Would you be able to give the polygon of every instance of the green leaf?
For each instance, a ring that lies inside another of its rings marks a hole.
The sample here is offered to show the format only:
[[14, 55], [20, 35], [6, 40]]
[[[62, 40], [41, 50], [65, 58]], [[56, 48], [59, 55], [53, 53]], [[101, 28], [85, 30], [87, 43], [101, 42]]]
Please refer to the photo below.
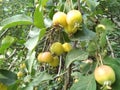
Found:
[[90, 55], [94, 55], [97, 49], [97, 46], [95, 42], [94, 41], [90, 41], [88, 44], [88, 46], [86, 50], [87, 50], [87, 53], [88, 51]]
[[111, 31], [113, 31], [115, 28], [115, 24], [110, 20], [106, 18], [104, 18], [99, 22], [104, 25], [105, 25], [106, 29], [106, 30]]
[[106, 43], [106, 33], [101, 33], [99, 41], [99, 44], [101, 47], [105, 47]]
[[36, 46], [39, 39], [39, 34], [40, 30], [37, 28], [32, 28], [30, 32], [29, 33], [30, 38], [26, 41], [25, 45], [28, 50], [32, 51], [35, 47]]
[[0, 67], [3, 63], [4, 65], [4, 59], [2, 58], [0, 58]]
[[71, 50], [67, 55], [66, 58], [65, 62], [66, 60], [65, 64], [67, 68], [68, 68], [71, 63], [76, 60], [84, 60], [88, 58], [88, 53], [79, 49], [75, 49]]
[[31, 17], [27, 16], [22, 14], [23, 15], [19, 14], [21, 15], [16, 15], [5, 19], [1, 22], [1, 26], [0, 30], [8, 28], [19, 25], [29, 25], [33, 24], [33, 21]]
[[38, 6], [35, 10], [34, 15], [34, 25], [39, 28], [45, 28], [43, 15], [42, 7]]
[[91, 68], [92, 64], [88, 63], [81, 63], [80, 65], [80, 69], [81, 73], [85, 74], [89, 72]]
[[87, 5], [90, 7], [91, 11], [94, 11], [96, 7], [97, 5], [98, 7], [99, 3], [97, 0], [86, 0]]
[[46, 28], [44, 28], [40, 30], [39, 36], [39, 40], [44, 37], [44, 36], [46, 32]]
[[8, 86], [8, 90], [18, 90], [19, 82], [18, 80], [17, 82], [13, 84]]
[[82, 73], [75, 71], [77, 72], [72, 72], [71, 76], [77, 78], [75, 79], [80, 79], [82, 75]]
[[53, 6], [51, 10], [50, 8], [49, 14], [49, 18], [51, 21], [55, 12], [54, 10], [55, 8]]
[[33, 90], [33, 87], [36, 86], [37, 86], [44, 81], [51, 80], [52, 78], [53, 77], [45, 72], [42, 72], [40, 73], [34, 78], [32, 82], [29, 83], [27, 87], [22, 90]]
[[21, 90], [34, 90], [34, 86], [29, 86], [31, 85], [27, 86], [24, 88], [19, 89]]
[[96, 36], [95, 32], [92, 31], [87, 29], [86, 27], [83, 27], [83, 30], [79, 30], [75, 33], [71, 39], [73, 40], [77, 40], [81, 41], [90, 40], [94, 39]]
[[0, 53], [4, 53], [6, 49], [10, 47], [15, 41], [16, 39], [14, 37], [10, 36], [6, 36], [5, 39], [4, 37], [1, 43], [0, 49]]
[[27, 55], [27, 59], [28, 69], [29, 73], [32, 73], [33, 64], [35, 59], [35, 52], [29, 51]]
[[44, 81], [53, 79], [51, 78], [53, 77], [45, 72], [41, 72], [38, 76], [34, 78], [34, 80], [30, 83], [35, 86], [43, 82]]
[[33, 37], [27, 40], [27, 43], [26, 41], [25, 45], [27, 48], [28, 49], [31, 51], [34, 49], [37, 44], [39, 38], [40, 37], [36, 36], [34, 37]]
[[46, 27], [51, 27], [52, 25], [52, 20], [48, 18], [45, 18], [44, 21]]
[[42, 5], [42, 7], [46, 6], [46, 5], [48, 1], [49, 0], [40, 0], [40, 5]]
[[120, 78], [120, 70], [119, 72], [120, 64], [120, 59], [116, 59], [118, 58], [114, 59], [110, 57], [106, 57], [104, 60], [104, 64], [106, 64], [110, 66], [114, 69], [116, 77], [116, 81], [115, 82], [112, 86], [112, 90], [119, 90], [120, 88], [120, 82], [119, 84]]
[[17, 75], [14, 73], [10, 71], [2, 69], [0, 69], [0, 82], [2, 82], [2, 83], [7, 85], [11, 85], [15, 83], [17, 79]]
[[28, 66], [28, 70], [31, 74], [32, 70], [33, 62], [34, 62], [35, 58], [35, 52], [33, 52], [33, 51], [37, 44], [39, 39], [41, 39], [44, 35], [46, 31], [46, 29], [42, 28], [44, 29], [39, 29], [35, 27], [35, 28], [32, 29], [29, 34], [30, 38], [30, 40], [29, 38], [25, 44], [26, 47], [29, 51], [27, 56]]
[[46, 31], [46, 29], [45, 28], [41, 29], [39, 29], [35, 27], [36, 28], [34, 28], [29, 32], [29, 36], [32, 38], [29, 38], [25, 44], [26, 48], [31, 51], [35, 48], [37, 44], [39, 39], [41, 39], [44, 35]]
[[94, 75], [92, 74], [88, 76], [82, 76], [80, 75], [79, 79], [80, 78], [78, 82], [74, 83], [70, 89], [71, 90], [96, 90], [96, 83], [94, 77]]

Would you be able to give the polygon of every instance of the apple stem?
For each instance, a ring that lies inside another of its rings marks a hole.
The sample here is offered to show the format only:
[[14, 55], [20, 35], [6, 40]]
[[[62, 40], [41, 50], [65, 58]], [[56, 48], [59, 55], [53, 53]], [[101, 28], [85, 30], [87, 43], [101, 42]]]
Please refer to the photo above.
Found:
[[97, 54], [95, 55], [97, 60], [96, 68], [100, 65], [104, 65], [102, 59], [101, 55], [99, 53], [95, 53]]
[[103, 65], [102, 58], [100, 54], [98, 54], [101, 65]]

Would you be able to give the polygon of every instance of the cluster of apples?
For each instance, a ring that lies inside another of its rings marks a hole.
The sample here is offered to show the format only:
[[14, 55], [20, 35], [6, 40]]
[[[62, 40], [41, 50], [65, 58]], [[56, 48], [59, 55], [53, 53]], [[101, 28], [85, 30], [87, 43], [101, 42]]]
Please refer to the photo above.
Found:
[[[56, 12], [53, 16], [53, 26], [59, 26], [63, 27], [66, 33], [71, 35], [72, 34], [76, 33], [82, 22], [82, 16], [80, 12], [81, 11], [76, 10], [72, 10], [70, 11], [66, 14], [63, 12], [59, 12], [61, 11]], [[59, 65], [59, 56], [63, 54], [65, 52], [69, 52], [72, 48], [72, 47], [69, 43], [65, 43], [63, 44], [59, 42], [54, 42], [50, 47], [48, 52], [48, 50], [43, 52], [39, 53], [37, 58], [39, 62], [43, 63], [47, 63], [51, 66], [55, 67]]]
[[66, 15], [64, 12], [60, 12], [60, 11], [55, 13], [53, 16], [53, 25], [60, 25], [64, 28], [65, 32], [69, 34], [73, 34], [76, 33], [82, 22], [82, 16], [80, 11], [76, 10], [73, 10], [69, 11]]
[[40, 63], [48, 63], [50, 66], [55, 67], [59, 65], [59, 61], [60, 61], [58, 56], [59, 56], [65, 52], [69, 52], [72, 48], [71, 44], [69, 43], [65, 43], [63, 44], [59, 42], [54, 42], [50, 47], [49, 51], [47, 51], [39, 53], [37, 58]]

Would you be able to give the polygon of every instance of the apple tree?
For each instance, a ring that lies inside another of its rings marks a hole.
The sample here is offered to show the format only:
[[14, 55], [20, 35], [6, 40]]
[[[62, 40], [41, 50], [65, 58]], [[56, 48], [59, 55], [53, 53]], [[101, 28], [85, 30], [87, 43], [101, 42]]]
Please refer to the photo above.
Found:
[[[12, 5], [10, 6], [5, 3], [10, 3], [10, 0], [0, 1], [0, 2], [0, 7], [3, 6], [3, 11], [1, 11], [3, 19], [2, 17], [0, 24], [0, 90], [102, 90], [110, 90], [108, 89], [117, 90], [120, 88], [120, 71], [118, 70], [120, 67], [120, 50], [118, 45], [120, 44], [119, 40], [120, 31], [119, 33], [120, 27], [119, 21], [120, 19], [119, 12], [120, 6], [120, 1], [118, 0], [113, 1], [113, 0], [28, 0], [11, 0]], [[14, 2], [17, 2], [16, 6]]]

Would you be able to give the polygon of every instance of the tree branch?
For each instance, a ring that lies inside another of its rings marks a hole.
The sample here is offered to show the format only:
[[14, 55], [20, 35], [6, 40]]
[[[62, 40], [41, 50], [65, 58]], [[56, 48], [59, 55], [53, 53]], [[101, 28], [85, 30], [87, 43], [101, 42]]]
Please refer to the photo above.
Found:
[[71, 64], [67, 70], [67, 73], [65, 75], [65, 79], [64, 90], [68, 90], [70, 83], [71, 70]]
[[81, 11], [80, 0], [77, 0], [78, 5], [78, 9], [83, 15], [82, 9]]
[[0, 39], [5, 35], [8, 30], [7, 28], [5, 31], [4, 29], [4, 32], [0, 35]]
[[112, 58], [115, 58], [112, 47], [109, 40], [107, 36], [106, 37], [107, 42], [109, 49], [110, 49]]

